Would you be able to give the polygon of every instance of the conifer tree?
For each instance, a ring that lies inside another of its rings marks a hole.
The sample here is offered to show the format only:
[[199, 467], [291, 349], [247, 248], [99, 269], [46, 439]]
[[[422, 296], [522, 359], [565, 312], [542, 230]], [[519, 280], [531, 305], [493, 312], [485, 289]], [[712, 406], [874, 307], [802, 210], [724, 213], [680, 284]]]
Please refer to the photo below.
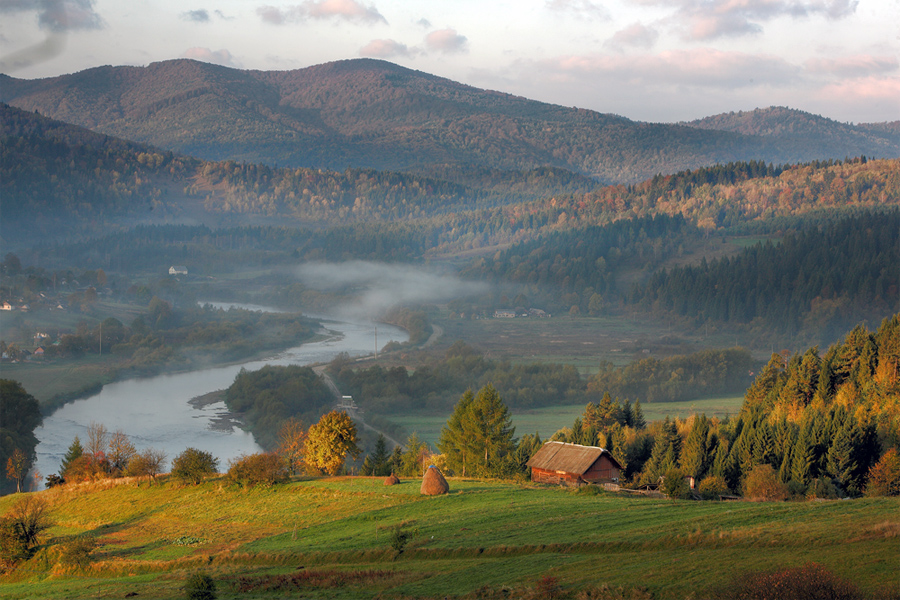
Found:
[[704, 477], [709, 467], [710, 460], [708, 442], [710, 427], [709, 418], [702, 414], [694, 419], [693, 425], [686, 439], [680, 459], [681, 470], [687, 475], [694, 477], [698, 481]]
[[640, 430], [646, 428], [646, 422], [640, 404], [640, 400], [637, 400], [634, 405], [633, 409], [632, 426], [636, 429]]
[[76, 435], [73, 441], [70, 445], [60, 465], [60, 474], [64, 479], [66, 476], [66, 472], [74, 461], [84, 454], [84, 450], [81, 444], [79, 437]]

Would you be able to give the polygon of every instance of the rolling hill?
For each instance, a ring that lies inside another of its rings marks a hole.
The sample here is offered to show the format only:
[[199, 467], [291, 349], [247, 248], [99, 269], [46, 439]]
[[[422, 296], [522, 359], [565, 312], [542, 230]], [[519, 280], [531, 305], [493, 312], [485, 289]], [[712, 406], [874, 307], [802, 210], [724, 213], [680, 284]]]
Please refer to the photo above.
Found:
[[[100, 67], [54, 78], [26, 80], [0, 75], [0, 101], [111, 135], [210, 160], [229, 160], [342, 170], [351, 167], [432, 173], [437, 169], [530, 169], [542, 166], [560, 167], [608, 182], [636, 182], [655, 175], [717, 163], [754, 159], [782, 163], [863, 155], [900, 157], [896, 131], [890, 128], [850, 126], [817, 117], [826, 133], [813, 140], [775, 132], [744, 133], [713, 122], [674, 125], [635, 122], [619, 116], [543, 103], [494, 91], [483, 90], [379, 60], [359, 59], [335, 62], [292, 71], [246, 71], [181, 59], [136, 67]], [[805, 113], [790, 111], [778, 117], [786, 121], [807, 119]]]

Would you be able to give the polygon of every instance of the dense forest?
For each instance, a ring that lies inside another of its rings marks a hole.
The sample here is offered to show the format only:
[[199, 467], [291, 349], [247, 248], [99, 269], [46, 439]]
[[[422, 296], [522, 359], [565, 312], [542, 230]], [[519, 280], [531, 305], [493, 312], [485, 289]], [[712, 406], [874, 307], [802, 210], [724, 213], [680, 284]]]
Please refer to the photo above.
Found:
[[735, 256], [661, 271], [653, 275], [646, 284], [635, 286], [628, 297], [629, 302], [658, 313], [667, 312], [699, 321], [710, 320], [746, 324], [763, 321], [767, 326], [796, 331], [803, 329], [816, 332], [823, 337], [834, 337], [850, 323], [864, 315], [876, 319], [896, 309], [900, 289], [900, 236], [900, 212], [895, 210], [860, 215], [817, 227], [809, 227], [787, 235], [777, 244], [769, 242], [757, 244]]

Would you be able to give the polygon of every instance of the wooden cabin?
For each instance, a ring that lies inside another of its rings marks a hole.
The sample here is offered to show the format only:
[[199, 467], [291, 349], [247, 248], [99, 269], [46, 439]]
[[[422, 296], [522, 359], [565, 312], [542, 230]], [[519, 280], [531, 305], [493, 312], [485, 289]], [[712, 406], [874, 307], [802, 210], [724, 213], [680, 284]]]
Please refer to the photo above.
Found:
[[526, 465], [531, 467], [531, 480], [537, 482], [575, 486], [618, 481], [622, 467], [607, 450], [599, 447], [580, 445], [553, 441], [544, 444]]

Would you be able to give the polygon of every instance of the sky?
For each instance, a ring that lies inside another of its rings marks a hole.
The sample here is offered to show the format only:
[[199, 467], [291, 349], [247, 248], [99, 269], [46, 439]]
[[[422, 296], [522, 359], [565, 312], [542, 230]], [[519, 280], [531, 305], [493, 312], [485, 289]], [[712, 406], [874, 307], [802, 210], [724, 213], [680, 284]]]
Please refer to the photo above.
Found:
[[292, 0], [0, 0], [0, 72], [27, 79], [60, 75], [102, 65], [137, 65], [185, 57], [242, 69], [291, 70], [337, 60], [365, 57], [377, 58], [481, 88], [496, 90], [546, 102], [589, 109], [642, 121], [679, 122], [725, 112], [784, 105], [845, 122], [900, 121], [900, 0]]

